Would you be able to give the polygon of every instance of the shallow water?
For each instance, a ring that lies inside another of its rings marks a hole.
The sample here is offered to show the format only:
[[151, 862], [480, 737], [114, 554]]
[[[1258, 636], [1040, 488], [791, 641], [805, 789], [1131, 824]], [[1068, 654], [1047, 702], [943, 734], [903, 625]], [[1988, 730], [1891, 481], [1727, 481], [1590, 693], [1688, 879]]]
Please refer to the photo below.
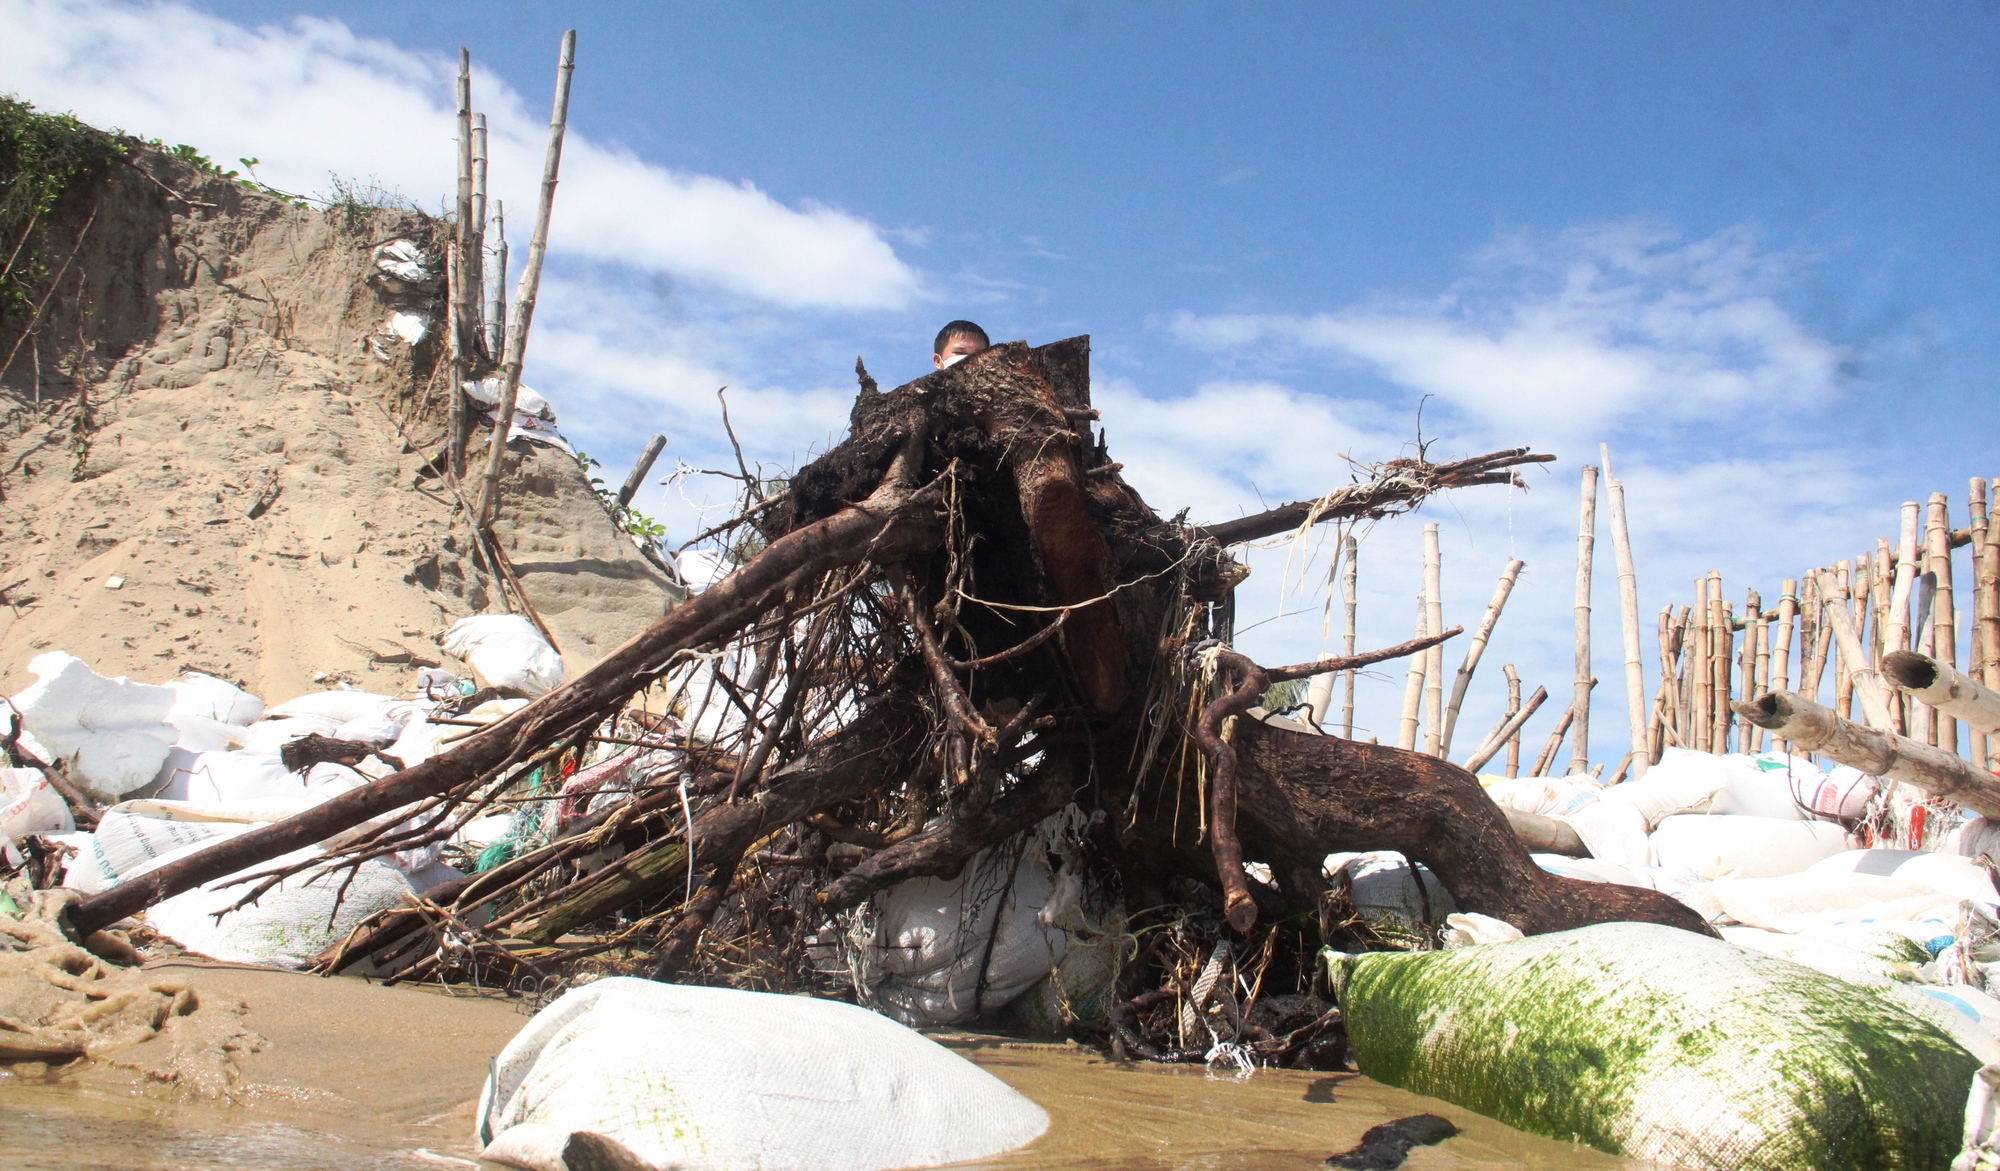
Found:
[[[509, 1000], [461, 997], [225, 966], [179, 965], [173, 975], [193, 979], [203, 996], [236, 998], [251, 1006], [245, 1021], [273, 1044], [245, 1061], [245, 1100], [235, 1105], [177, 1101], [136, 1091], [117, 1077], [0, 1074], [0, 1167], [32, 1169], [268, 1168], [289, 1171], [497, 1167], [479, 1162], [471, 1140], [473, 1106], [489, 1059], [526, 1020]], [[1410, 1154], [1410, 1171], [1521, 1168], [1578, 1171], [1642, 1166], [1585, 1148], [1530, 1136], [1448, 1104], [1385, 1087], [1356, 1075], [1263, 1070], [1242, 1081], [1193, 1069], [1114, 1063], [1081, 1048], [958, 1034], [939, 1038], [1042, 1105], [1052, 1116], [1051, 1130], [1030, 1148], [975, 1166], [1005, 1171], [1070, 1168], [1272, 1171], [1320, 1167], [1329, 1155], [1349, 1149], [1375, 1124], [1417, 1113], [1440, 1113], [1461, 1127], [1460, 1136]], [[365, 1039], [351, 1028], [356, 1019], [370, 1022]]]

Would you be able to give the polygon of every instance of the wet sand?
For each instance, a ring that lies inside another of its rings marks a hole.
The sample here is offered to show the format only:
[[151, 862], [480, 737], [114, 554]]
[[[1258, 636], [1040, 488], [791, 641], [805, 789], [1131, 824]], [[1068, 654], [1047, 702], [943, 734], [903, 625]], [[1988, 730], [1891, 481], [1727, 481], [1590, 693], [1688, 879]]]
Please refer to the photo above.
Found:
[[[238, 1105], [188, 1101], [133, 1089], [128, 1078], [106, 1074], [0, 1075], [0, 1166], [28, 1169], [268, 1168], [289, 1171], [496, 1167], [478, 1161], [472, 1138], [474, 1107], [489, 1061], [528, 1020], [511, 1000], [370, 985], [358, 980], [186, 961], [156, 965], [191, 981], [201, 996], [240, 1000], [249, 1006], [246, 1024], [271, 1044], [244, 1060]], [[953, 1033], [938, 1038], [1042, 1105], [1053, 1117], [1050, 1132], [1028, 1149], [976, 1166], [1007, 1171], [1064, 1168], [1200, 1169], [1204, 1171], [1273, 1171], [1319, 1167], [1329, 1155], [1351, 1148], [1369, 1126], [1416, 1113], [1441, 1113], [1464, 1132], [1440, 1146], [1415, 1150], [1405, 1165], [1413, 1171], [1512, 1169], [1593, 1171], [1644, 1166], [1584, 1148], [1530, 1136], [1448, 1104], [1379, 1085], [1357, 1075], [1263, 1070], [1242, 1081], [1193, 1069], [1117, 1064], [1079, 1048]]]

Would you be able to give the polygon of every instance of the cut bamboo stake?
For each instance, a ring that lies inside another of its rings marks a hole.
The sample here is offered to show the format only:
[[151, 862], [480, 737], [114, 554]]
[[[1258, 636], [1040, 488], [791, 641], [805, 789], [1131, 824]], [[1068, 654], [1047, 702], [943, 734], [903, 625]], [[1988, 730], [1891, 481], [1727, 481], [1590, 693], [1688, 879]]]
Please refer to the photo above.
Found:
[[[1920, 574], [1916, 588], [1916, 616], [1913, 622], [1915, 652], [1930, 658], [1935, 652], [1934, 600], [1935, 596], [1935, 577], [1927, 570]], [[1920, 705], [1911, 710], [1910, 731], [1912, 737], [1934, 746], [1937, 742], [1936, 712]]]
[[[1821, 569], [1818, 575], [1822, 595], [1826, 600], [1826, 617], [1844, 664], [1849, 665], [1854, 695], [1870, 727], [1886, 730], [1890, 724], [1887, 706], [1881, 685], [1867, 662], [1847, 606], [1847, 599], [1840, 591], [1834, 575]], [[1818, 751], [1808, 745], [1806, 751]]]
[[[1355, 654], [1357, 630], [1358, 543], [1355, 537], [1349, 535], [1344, 538], [1346, 564], [1343, 579], [1343, 597], [1345, 613], [1344, 656], [1352, 658]], [[1345, 674], [1343, 699], [1342, 736], [1351, 740], [1353, 733], [1357, 671], [1350, 668]]]
[[[1533, 696], [1498, 727], [1482, 746], [1466, 763], [1465, 770], [1475, 772], [1489, 761], [1503, 747], [1512, 745], [1516, 763], [1511, 766], [1510, 777], [1518, 772], [1518, 750], [1520, 729], [1547, 699], [1547, 689], [1539, 686]], [[1560, 745], [1560, 735], [1553, 744]], [[1565, 722], [1558, 727], [1567, 727]], [[1553, 747], [1548, 754], [1553, 755]]]
[[[1872, 626], [1871, 650], [1874, 662], [1879, 672], [1884, 656], [1894, 649], [1888, 645], [1890, 602], [1893, 594], [1894, 550], [1888, 538], [1879, 538], [1877, 544], [1871, 576], [1871, 598]], [[1899, 692], [1889, 697], [1892, 719], [1895, 723], [1894, 729], [1900, 732], [1902, 727], [1904, 698]]]
[[[485, 308], [484, 279], [485, 234], [487, 221], [488, 185], [488, 125], [486, 114], [476, 112], [473, 117], [472, 198], [472, 218], [470, 247], [466, 254], [469, 285], [465, 300], [470, 312], [474, 345], [484, 348], [486, 331], [480, 317]], [[487, 361], [492, 358], [490, 347], [483, 356]]]
[[[1788, 691], [1791, 685], [1790, 664], [1794, 628], [1798, 609], [1798, 582], [1794, 579], [1786, 579], [1783, 584], [1783, 593], [1780, 600], [1771, 656], [1771, 676], [1768, 691]], [[1789, 745], [1777, 740], [1773, 747], [1789, 752]]]
[[1709, 610], [1710, 579], [1704, 577], [1696, 581], [1695, 600], [1689, 630], [1693, 649], [1684, 672], [1689, 682], [1691, 747], [1697, 751], [1709, 751], [1713, 723], [1710, 703], [1712, 676], [1709, 665], [1709, 650], [1713, 635], [1713, 627]]
[[1675, 657], [1673, 607], [1669, 604], [1662, 608], [1657, 624], [1656, 644], [1660, 657], [1660, 683], [1655, 693], [1656, 699], [1647, 744], [1649, 762], [1660, 758], [1664, 746], [1667, 726], [1673, 722], [1674, 716], [1673, 698], [1677, 690], [1674, 666]]
[[1709, 577], [1709, 618], [1710, 640], [1709, 652], [1710, 684], [1709, 712], [1711, 721], [1708, 740], [1709, 750], [1717, 755], [1728, 752], [1728, 736], [1731, 712], [1729, 708], [1733, 635], [1730, 625], [1727, 605], [1722, 596], [1723, 587], [1720, 570], [1712, 570]]
[[1830, 648], [1831, 628], [1825, 620], [1826, 602], [1820, 591], [1818, 570], [1807, 573], [1802, 585], [1803, 590], [1801, 614], [1801, 688], [1799, 693], [1807, 699], [1816, 702]]
[[2000, 733], [2000, 693], [1955, 668], [1936, 659], [1912, 652], [1893, 652], [1885, 661], [1883, 674], [1885, 681], [1931, 707], [1963, 721], [1971, 728], [1983, 734]]
[[[1747, 593], [1743, 624], [1743, 645], [1738, 658], [1738, 689], [1743, 698], [1752, 698], [1762, 693], [1757, 686], [1757, 660], [1762, 609], [1760, 592], [1752, 588]], [[1738, 752], [1755, 753], [1756, 736], [1761, 730], [1752, 726], [1740, 726], [1738, 733]]]
[[[1406, 751], [1414, 751], [1417, 745], [1421, 718], [1421, 702], [1427, 656], [1420, 653], [1409, 656], [1400, 725], [1399, 747]], [[1421, 639], [1428, 634], [1428, 615], [1426, 597], [1420, 589], [1417, 600], [1417, 620], [1414, 638]]]
[[505, 235], [504, 201], [494, 200], [492, 223], [497, 238], [494, 250], [494, 262], [488, 289], [488, 300], [485, 325], [488, 352], [497, 358], [503, 355], [507, 326], [507, 310], [505, 292], [508, 270], [508, 246]]
[[1630, 742], [1633, 755], [1628, 766], [1634, 779], [1644, 776], [1651, 763], [1643, 658], [1635, 567], [1629, 535], [1623, 483], [1610, 474], [1608, 445], [1601, 445], [1601, 453], [1606, 469], [1609, 516], [1618, 568], [1620, 609], [1625, 657], [1625, 676]]
[[[1994, 523], [1992, 510], [1989, 505], [1983, 543], [1974, 545], [1975, 581], [1975, 623], [1974, 638], [1979, 648], [1978, 675], [1989, 688], [2000, 690], [2000, 530], [2000, 524]], [[1990, 768], [1994, 764], [1991, 740], [1987, 760], [1976, 762]]]
[[[1573, 722], [1577, 706], [1574, 701], [1564, 711], [1552, 733], [1549, 741], [1537, 761], [1531, 776], [1547, 776], [1557, 757], [1564, 738]], [[1590, 686], [1595, 686], [1595, 680], [1591, 680]]]
[[[468, 403], [463, 387], [465, 372], [460, 346], [460, 332], [457, 322], [459, 269], [457, 243], [453, 241], [445, 245], [445, 262], [447, 282], [447, 327], [445, 333], [447, 377], [450, 383], [447, 399], [447, 475], [455, 483], [463, 483], [465, 471], [465, 451], [470, 428]], [[469, 513], [468, 520], [477, 526], [477, 516]]]
[[1913, 501], [1902, 504], [1900, 533], [1889, 610], [1884, 630], [1885, 653], [1913, 649], [1909, 618], [1913, 586], [1920, 571], [1919, 560], [1920, 505]]
[[462, 45], [456, 86], [457, 108], [457, 177], [455, 239], [460, 257], [460, 291], [455, 299], [459, 305], [461, 329], [469, 326], [464, 309], [464, 297], [470, 290], [470, 283], [465, 278], [470, 269], [469, 257], [473, 246], [473, 203], [475, 158], [469, 49]]
[[1950, 753], [1889, 732], [1842, 720], [1831, 711], [1792, 693], [1774, 693], [1737, 707], [1741, 714], [1795, 744], [1804, 752], [1820, 754], [1864, 773], [1913, 785], [1932, 795], [1946, 798], [1987, 817], [2000, 817], [2000, 778]]
[[[1836, 665], [1834, 710], [1843, 718], [1852, 718], [1853, 700], [1853, 674], [1857, 670], [1858, 656], [1850, 653], [1844, 643]], [[1836, 566], [1836, 590], [1830, 597], [1837, 597], [1838, 602], [1829, 601], [1829, 614], [1836, 606], [1847, 619], [1850, 631], [1855, 629], [1851, 593], [1852, 563], [1843, 559]], [[1859, 647], [1859, 631], [1855, 630], [1855, 645]]]
[[[1968, 519], [1973, 577], [1973, 619], [1971, 635], [1967, 644], [1966, 673], [1975, 680], [1983, 680], [1985, 663], [1982, 639], [1979, 632], [1981, 616], [1988, 606], [1988, 598], [1980, 573], [1982, 552], [1988, 540], [1988, 484], [1985, 478], [1974, 477], [1969, 480]], [[1974, 729], [1969, 735], [1968, 754], [1973, 763], [1985, 768], [1991, 767], [1988, 731]]]
[[[1425, 650], [1425, 723], [1424, 750], [1427, 755], [1442, 758], [1444, 728], [1443, 653], [1441, 643]], [[1441, 555], [1438, 523], [1427, 523], [1424, 528], [1425, 572], [1425, 589], [1429, 630], [1443, 630], [1441, 587]]]
[[[1519, 713], [1522, 707], [1521, 683], [1513, 663], [1503, 664], [1503, 673], [1507, 680], [1509, 699], [1508, 719]], [[1520, 742], [1521, 738], [1518, 724], [1511, 733], [1505, 737], [1508, 755], [1506, 774], [1510, 779], [1519, 776]], [[1546, 689], [1539, 689], [1546, 698]]]
[[1582, 479], [1575, 609], [1575, 662], [1576, 676], [1573, 712], [1574, 733], [1570, 769], [1572, 773], [1589, 771], [1588, 748], [1590, 694], [1593, 684], [1591, 646], [1591, 583], [1594, 546], [1598, 467], [1586, 464], [1582, 470]]
[[[1448, 757], [1461, 706], [1480, 660], [1524, 562], [1513, 558], [1502, 572], [1495, 592], [1469, 645], [1466, 656], [1456, 675], [1446, 710], [1440, 756]], [[1519, 698], [1516, 687], [1515, 700]]]
[[1675, 619], [1673, 636], [1674, 644], [1673, 655], [1667, 666], [1668, 676], [1675, 708], [1673, 727], [1676, 747], [1693, 749], [1694, 710], [1692, 689], [1693, 675], [1689, 667], [1693, 653], [1692, 615], [1696, 612], [1694, 606], [1681, 606]]
[[617, 503], [620, 508], [628, 507], [666, 443], [666, 436], [656, 433], [652, 437], [617, 494]]
[[[1943, 664], [1956, 667], [1958, 660], [1956, 646], [1956, 615], [1954, 597], [1954, 570], [1951, 552], [1951, 532], [1948, 497], [1942, 492], [1931, 494], [1929, 506], [1931, 523], [1927, 530], [1928, 568], [1936, 577], [1936, 592], [1932, 613], [1935, 647], [1934, 657]], [[1949, 715], [1939, 713], [1936, 718], [1937, 744], [1948, 752], [1957, 753], [1957, 722]]]
[[[1771, 624], [1760, 617], [1755, 624], [1756, 637], [1755, 676], [1751, 687], [1746, 690], [1746, 699], [1770, 692], [1771, 648]], [[1763, 751], [1764, 730], [1754, 725], [1750, 725], [1753, 736], [1752, 752]]]
[[522, 362], [547, 246], [548, 227], [559, 173], [574, 60], [576, 35], [573, 29], [565, 33], [562, 43], [547, 155], [535, 228], [506, 340], [506, 350], [500, 373], [503, 383], [478, 504], [480, 523], [490, 524], [497, 510], [498, 486], [520, 381]]

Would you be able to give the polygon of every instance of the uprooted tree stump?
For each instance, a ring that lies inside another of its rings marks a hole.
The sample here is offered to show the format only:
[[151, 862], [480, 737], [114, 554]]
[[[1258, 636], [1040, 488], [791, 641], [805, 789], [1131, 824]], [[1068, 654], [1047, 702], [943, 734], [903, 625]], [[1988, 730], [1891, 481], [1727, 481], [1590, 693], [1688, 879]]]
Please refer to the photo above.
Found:
[[[746, 510], [733, 526], [754, 529], [764, 548], [580, 678], [436, 757], [290, 819], [239, 836], [81, 902], [77, 926], [93, 930], [177, 892], [416, 805], [414, 818], [343, 839], [348, 862], [438, 838], [482, 812], [520, 766], [580, 744], [638, 693], [698, 655], [735, 645], [757, 668], [724, 687], [746, 718], [727, 743], [680, 737], [679, 775], [634, 787], [632, 800], [560, 839], [450, 888], [436, 913], [458, 918], [491, 908], [490, 936], [545, 948], [617, 910], [667, 901], [656, 935], [662, 975], [681, 970], [745, 860], [789, 832], [788, 873], [821, 909], [843, 908], [911, 877], [957, 875], [972, 857], [1072, 804], [1102, 816], [1095, 836], [1131, 907], [1161, 907], [1190, 879], [1220, 893], [1228, 924], [1245, 932], [1262, 916], [1312, 915], [1328, 890], [1319, 859], [1343, 849], [1396, 849], [1433, 870], [1463, 909], [1499, 917], [1532, 934], [1627, 918], [1707, 930], [1692, 910], [1654, 891], [1559, 878], [1540, 869], [1470, 773], [1434, 757], [1262, 723], [1251, 711], [1270, 683], [1414, 652], [1437, 637], [1361, 657], [1266, 670], [1231, 651], [1235, 588], [1247, 575], [1229, 547], [1327, 521], [1394, 515], [1447, 488], [1518, 482], [1510, 468], [1551, 459], [1519, 448], [1447, 464], [1398, 459], [1322, 498], [1207, 527], [1158, 516], [1123, 478], [1092, 425], [1086, 337], [1037, 348], [1010, 342], [884, 394], [864, 372], [847, 440], [799, 470], [776, 496], [745, 470]], [[616, 864], [580, 874], [564, 867], [588, 851], [624, 850]], [[1276, 886], [1246, 882], [1245, 856], [1271, 865]], [[850, 867], [826, 864], [830, 842], [860, 853]]]

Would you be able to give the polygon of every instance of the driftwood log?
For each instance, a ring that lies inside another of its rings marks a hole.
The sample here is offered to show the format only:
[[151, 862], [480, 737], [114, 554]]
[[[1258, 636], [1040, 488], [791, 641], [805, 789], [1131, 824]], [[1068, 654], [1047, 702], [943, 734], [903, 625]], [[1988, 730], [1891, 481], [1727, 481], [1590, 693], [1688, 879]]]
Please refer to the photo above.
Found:
[[[581, 837], [553, 842], [449, 891], [441, 915], [495, 909], [488, 932], [541, 947], [626, 908], [668, 906], [656, 943], [663, 976], [680, 967], [745, 862], [791, 826], [788, 862], [829, 912], [915, 876], [956, 876], [971, 858], [1074, 803], [1094, 818], [1105, 861], [1132, 907], [1161, 907], [1190, 882], [1217, 892], [1232, 927], [1318, 911], [1327, 889], [1319, 859], [1340, 849], [1397, 849], [1430, 867], [1462, 906], [1539, 933], [1621, 918], [1706, 930], [1691, 910], [1652, 890], [1571, 881], [1544, 873], [1470, 773], [1437, 758], [1259, 722], [1251, 712], [1271, 682], [1337, 671], [1430, 647], [1450, 634], [1382, 651], [1267, 671], [1232, 651], [1235, 588], [1248, 574], [1228, 548], [1327, 521], [1397, 515], [1445, 488], [1516, 482], [1512, 468], [1549, 459], [1520, 448], [1450, 463], [1394, 460], [1324, 497], [1213, 525], [1159, 517], [1122, 477], [1093, 423], [1086, 337], [1037, 348], [1009, 342], [885, 394], [864, 372], [848, 439], [801, 469], [772, 497], [746, 472], [746, 515], [762, 549], [575, 681], [428, 760], [285, 821], [245, 833], [80, 902], [75, 924], [93, 930], [174, 894], [422, 803], [432, 829], [555, 744], [578, 743], [691, 655], [739, 646], [759, 665], [748, 685], [726, 687], [749, 717], [732, 745], [687, 746], [689, 797], [647, 790]], [[622, 842], [620, 861], [509, 904], [491, 901], [520, 876]], [[1245, 859], [1269, 863], [1276, 887], [1246, 881]], [[859, 856], [824, 866], [829, 840]], [[407, 845], [378, 830], [372, 849]]]

